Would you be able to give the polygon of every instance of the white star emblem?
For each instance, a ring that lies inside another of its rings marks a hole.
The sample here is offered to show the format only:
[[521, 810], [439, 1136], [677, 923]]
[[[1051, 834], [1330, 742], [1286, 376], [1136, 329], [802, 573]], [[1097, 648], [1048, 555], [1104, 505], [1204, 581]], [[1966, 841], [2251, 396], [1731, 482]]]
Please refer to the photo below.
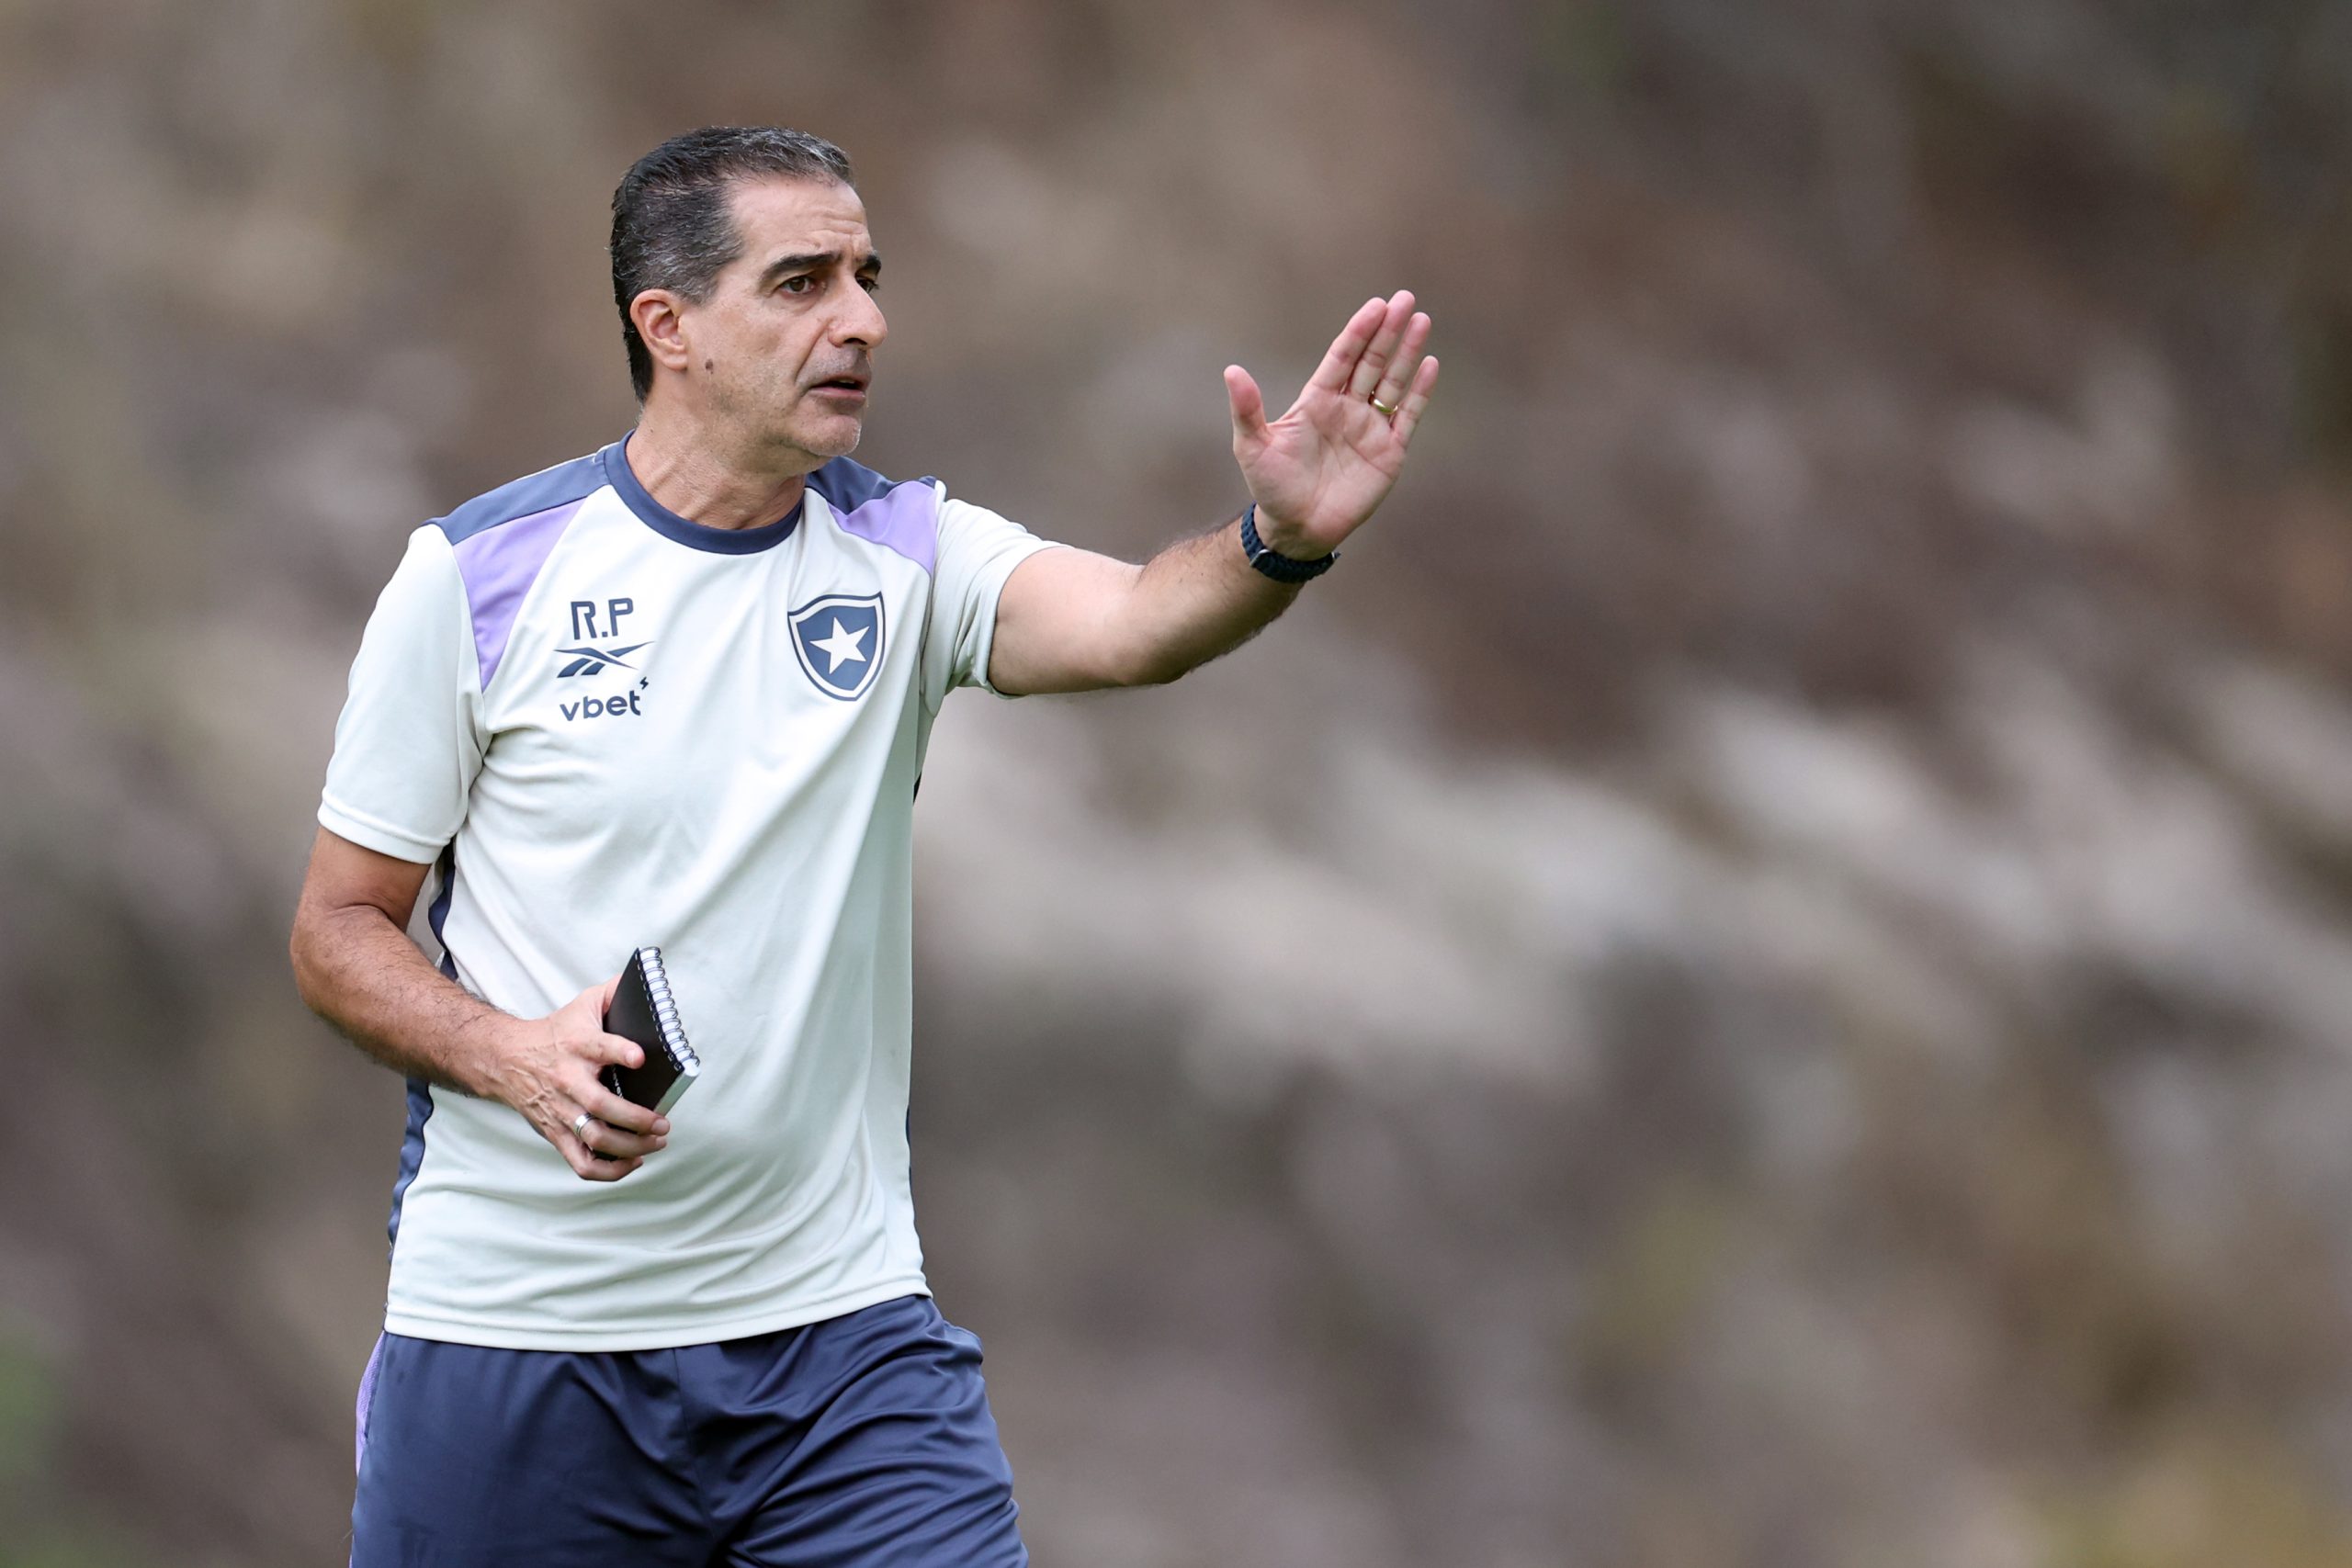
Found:
[[808, 647], [825, 652], [830, 660], [828, 675], [837, 674], [842, 663], [849, 661], [865, 662], [867, 657], [862, 650], [863, 640], [871, 627], [860, 627], [854, 633], [847, 631], [839, 617], [832, 619], [831, 634], [824, 639], [810, 639]]

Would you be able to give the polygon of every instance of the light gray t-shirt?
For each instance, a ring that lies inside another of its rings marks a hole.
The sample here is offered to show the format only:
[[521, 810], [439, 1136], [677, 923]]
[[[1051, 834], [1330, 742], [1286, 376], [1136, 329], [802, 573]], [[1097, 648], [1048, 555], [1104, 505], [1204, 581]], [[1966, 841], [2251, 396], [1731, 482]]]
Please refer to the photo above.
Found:
[[394, 1213], [387, 1329], [424, 1338], [525, 1348], [631, 1349], [713, 1341], [808, 1323], [926, 1289], [911, 1212], [907, 1128], [911, 1012], [911, 811], [928, 736], [947, 691], [985, 681], [998, 595], [1012, 569], [1046, 543], [929, 480], [895, 483], [842, 458], [814, 472], [798, 513], [767, 526], [731, 532], [690, 524], [652, 501], [616, 445], [493, 491], [417, 532], [368, 622], [335, 737], [319, 821], [355, 844], [438, 868], [429, 916], [447, 972], [477, 996], [520, 1017], [544, 1016], [618, 971], [636, 945], [659, 944], [702, 1076], [672, 1111], [669, 1145], [619, 1183], [585, 1182], [514, 1110], [413, 1081]]

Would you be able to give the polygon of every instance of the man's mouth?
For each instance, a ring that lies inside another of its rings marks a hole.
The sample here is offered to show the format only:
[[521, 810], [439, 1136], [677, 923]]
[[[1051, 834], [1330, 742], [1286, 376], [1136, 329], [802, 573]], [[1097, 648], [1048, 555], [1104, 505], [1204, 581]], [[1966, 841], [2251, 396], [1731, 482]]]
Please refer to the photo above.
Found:
[[862, 398], [867, 391], [868, 378], [863, 376], [844, 375], [816, 383], [812, 390], [833, 394], [854, 394]]

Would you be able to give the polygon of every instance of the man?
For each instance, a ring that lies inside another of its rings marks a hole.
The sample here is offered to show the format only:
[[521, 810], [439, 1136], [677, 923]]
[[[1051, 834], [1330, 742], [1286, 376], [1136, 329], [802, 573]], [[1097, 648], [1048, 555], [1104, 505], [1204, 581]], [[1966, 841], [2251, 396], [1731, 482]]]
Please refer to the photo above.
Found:
[[[1272, 423], [1246, 371], [1224, 373], [1250, 512], [1138, 567], [1044, 541], [927, 480], [897, 484], [852, 462], [886, 325], [873, 295], [880, 267], [844, 155], [796, 130], [724, 129], [682, 135], [640, 160], [614, 197], [613, 275], [641, 419], [625, 441], [498, 489], [418, 529], [368, 626], [337, 733], [290, 951], [305, 1001], [410, 1082], [385, 1329], [361, 1382], [354, 1564], [998, 1564], [1026, 1561], [973, 1338], [933, 1309], [912, 1223], [906, 1127], [910, 1032], [911, 807], [932, 720], [950, 688], [975, 683], [1006, 695], [1162, 682], [1236, 646], [1280, 613], [1389, 491], [1437, 377], [1409, 293], [1358, 310], [1291, 411]], [[624, 958], [658, 942], [703, 1076], [665, 1118], [605, 1091], [596, 1075], [642, 1054], [600, 1027]], [[430, 868], [438, 968], [403, 934]]]

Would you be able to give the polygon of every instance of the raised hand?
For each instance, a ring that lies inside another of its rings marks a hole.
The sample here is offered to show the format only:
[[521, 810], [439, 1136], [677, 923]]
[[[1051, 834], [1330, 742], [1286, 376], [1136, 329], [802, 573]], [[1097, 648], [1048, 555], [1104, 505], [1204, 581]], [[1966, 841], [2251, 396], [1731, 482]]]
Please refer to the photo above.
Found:
[[1389, 299], [1370, 299], [1352, 316], [1288, 412], [1269, 424], [1261, 390], [1244, 368], [1229, 365], [1224, 374], [1231, 406], [1234, 453], [1257, 508], [1257, 530], [1266, 545], [1284, 555], [1310, 560], [1330, 552], [1371, 515], [1397, 479], [1413, 430], [1426, 409], [1438, 378], [1438, 361], [1420, 355], [1431, 326], [1429, 315], [1414, 311], [1414, 295], [1401, 290]]

